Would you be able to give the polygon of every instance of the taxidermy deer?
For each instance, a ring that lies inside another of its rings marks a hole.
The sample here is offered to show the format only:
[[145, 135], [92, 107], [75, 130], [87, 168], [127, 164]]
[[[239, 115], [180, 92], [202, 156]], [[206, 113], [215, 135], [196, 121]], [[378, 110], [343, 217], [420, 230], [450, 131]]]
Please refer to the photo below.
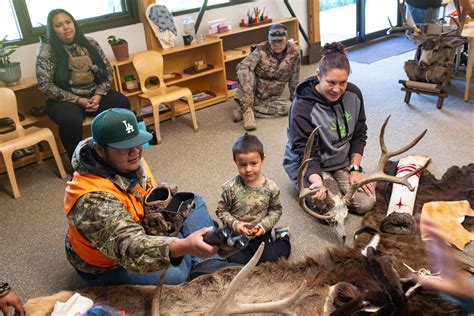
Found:
[[315, 128], [308, 138], [305, 149], [302, 164], [298, 171], [297, 181], [299, 192], [299, 205], [308, 214], [320, 220], [326, 221], [331, 225], [335, 226], [337, 235], [345, 242], [346, 235], [345, 228], [345, 222], [348, 212], [348, 206], [351, 202], [353, 196], [357, 190], [366, 184], [377, 181], [387, 181], [404, 185], [412, 191], [415, 188], [409, 183], [408, 179], [428, 166], [429, 160], [423, 165], [402, 177], [391, 176], [384, 173], [383, 169], [389, 158], [396, 156], [407, 151], [416, 145], [424, 136], [427, 130], [424, 131], [414, 139], [407, 145], [395, 151], [388, 152], [385, 144], [384, 137], [385, 128], [390, 117], [389, 115], [385, 120], [381, 128], [380, 137], [380, 145], [382, 153], [377, 167], [375, 171], [364, 179], [352, 185], [343, 197], [336, 183], [331, 183], [325, 181], [323, 172], [323, 180], [324, 184], [328, 189], [327, 199], [320, 204], [328, 207], [327, 212], [323, 214], [316, 212], [306, 205], [306, 199], [307, 197], [317, 192], [317, 189], [304, 188], [304, 176], [306, 172], [308, 163], [313, 159], [310, 156], [316, 134], [319, 127]]
[[[456, 19], [451, 19], [456, 25], [455, 29], [448, 25], [449, 30], [438, 34], [427, 34], [425, 30], [412, 26], [406, 24], [401, 27], [394, 27], [388, 30], [388, 34], [401, 31], [405, 31], [406, 36], [414, 43], [418, 46], [415, 58], [415, 60], [409, 60], [405, 63], [404, 68], [407, 75], [410, 80], [439, 84], [444, 83], [451, 77], [454, 68], [453, 61], [454, 55], [457, 48], [468, 41], [460, 35], [462, 27]], [[430, 25], [426, 25], [425, 29], [429, 31]], [[439, 27], [444, 28], [441, 24]]]

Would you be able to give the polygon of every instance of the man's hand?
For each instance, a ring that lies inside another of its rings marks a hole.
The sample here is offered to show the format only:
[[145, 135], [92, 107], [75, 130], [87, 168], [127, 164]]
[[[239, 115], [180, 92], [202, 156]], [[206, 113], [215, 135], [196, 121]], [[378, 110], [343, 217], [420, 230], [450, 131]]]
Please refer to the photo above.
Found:
[[207, 244], [203, 239], [203, 236], [214, 229], [213, 227], [206, 227], [198, 230], [183, 239], [178, 239], [174, 241], [170, 244], [170, 249], [169, 251], [170, 257], [175, 258], [180, 257], [186, 255], [196, 256], [202, 258], [206, 258], [217, 253], [218, 247]]
[[[366, 178], [366, 175], [363, 173], [356, 171], [352, 171], [351, 173], [350, 171], [349, 179], [350, 185], [357, 183]], [[362, 187], [363, 191], [368, 195], [371, 196], [375, 196], [375, 188], [373, 184], [374, 183], [369, 183], [363, 186]]]
[[235, 233], [246, 235], [244, 236], [252, 235], [251, 229], [253, 225], [249, 222], [239, 221], [236, 225], [235, 229]]
[[25, 315], [25, 313], [22, 302], [19, 296], [15, 293], [11, 291], [9, 293], [4, 296], [0, 298], [0, 307], [2, 311], [4, 316], [13, 316], [10, 312], [8, 307], [11, 306], [15, 309], [16, 315], [23, 316]]
[[317, 190], [316, 193], [311, 196], [314, 202], [315, 201], [319, 200], [323, 200], [325, 199], [327, 194], [327, 190], [324, 185], [321, 176], [318, 174], [312, 174], [308, 179], [311, 184], [309, 188], [309, 189], [314, 190], [312, 189]]

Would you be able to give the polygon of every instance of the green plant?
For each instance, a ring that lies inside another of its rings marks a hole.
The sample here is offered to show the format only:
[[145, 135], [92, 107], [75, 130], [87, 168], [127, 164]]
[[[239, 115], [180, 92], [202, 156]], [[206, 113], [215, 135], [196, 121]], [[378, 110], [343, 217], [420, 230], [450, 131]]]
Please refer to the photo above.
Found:
[[6, 34], [4, 38], [0, 40], [0, 67], [5, 67], [9, 64], [11, 63], [9, 59], [9, 56], [14, 53], [19, 46], [17, 45], [13, 45], [7, 46], [5, 45], [7, 41], [7, 36]]
[[110, 35], [112, 36], [108, 36], [107, 39], [108, 43], [112, 46], [123, 44], [127, 43], [128, 42], [124, 39], [115, 37], [116, 36]]

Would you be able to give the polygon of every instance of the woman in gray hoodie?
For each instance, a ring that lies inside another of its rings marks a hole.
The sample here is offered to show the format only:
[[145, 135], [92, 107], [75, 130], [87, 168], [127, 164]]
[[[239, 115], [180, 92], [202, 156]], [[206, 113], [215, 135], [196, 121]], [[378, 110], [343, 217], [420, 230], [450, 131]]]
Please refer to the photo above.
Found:
[[[288, 141], [286, 147], [283, 165], [291, 180], [295, 182], [299, 167], [302, 163], [305, 146], [309, 136], [316, 127], [321, 126], [315, 138], [311, 154], [312, 161], [308, 165], [304, 179], [305, 185], [313, 189], [319, 189], [315, 194], [308, 198], [308, 203], [326, 199], [327, 190], [322, 177], [336, 181], [342, 193], [346, 192], [351, 184], [355, 183], [366, 177], [361, 164], [367, 137], [367, 130], [363, 99], [361, 92], [358, 87], [348, 81], [350, 66], [343, 44], [336, 42], [323, 46], [323, 55], [315, 76], [309, 77], [298, 85], [293, 103], [289, 112]], [[375, 187], [371, 184], [362, 186], [363, 192], [359, 191], [354, 195], [350, 209], [361, 215], [372, 208], [375, 202]]]

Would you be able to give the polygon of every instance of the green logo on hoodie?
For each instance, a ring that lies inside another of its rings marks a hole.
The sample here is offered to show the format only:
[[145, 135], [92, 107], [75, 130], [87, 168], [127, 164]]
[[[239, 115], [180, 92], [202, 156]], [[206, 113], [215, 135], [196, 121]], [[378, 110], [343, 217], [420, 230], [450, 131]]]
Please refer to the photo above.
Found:
[[[345, 130], [345, 126], [344, 122], [340, 122], [338, 119], [339, 127], [339, 129], [341, 137], [342, 138], [346, 137], [347, 135], [347, 131]], [[331, 123], [330, 130], [333, 131], [337, 131], [337, 126], [336, 119], [334, 119]], [[346, 111], [345, 114], [346, 121], [349, 122], [352, 118], [351, 114]]]

